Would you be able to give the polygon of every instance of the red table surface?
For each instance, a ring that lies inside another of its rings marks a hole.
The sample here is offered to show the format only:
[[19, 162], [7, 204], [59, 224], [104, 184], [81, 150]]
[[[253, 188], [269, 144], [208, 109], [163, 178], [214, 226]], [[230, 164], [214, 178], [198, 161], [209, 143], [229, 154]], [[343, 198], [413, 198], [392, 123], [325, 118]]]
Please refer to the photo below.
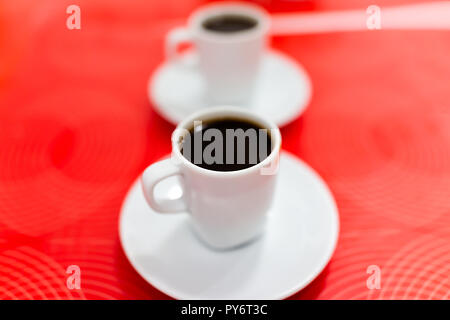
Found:
[[[74, 1], [1, 0], [0, 5], [0, 299], [159, 299], [168, 297], [140, 278], [125, 258], [118, 237], [118, 217], [122, 201], [130, 185], [147, 165], [170, 152], [170, 135], [174, 127], [154, 112], [146, 94], [147, 78], [163, 59], [164, 32], [182, 21], [199, 2], [193, 1], [78, 1], [82, 11], [82, 30], [67, 30], [65, 8]], [[277, 37], [273, 39], [272, 46], [289, 54], [306, 68], [312, 79], [314, 90], [312, 101], [304, 115], [282, 129], [283, 147], [308, 163], [324, 178], [335, 196], [340, 214], [341, 229], [337, 249], [328, 266], [314, 282], [291, 298], [298, 299], [450, 299], [450, 33], [442, 31], [382, 31]], [[368, 1], [333, 1], [287, 2], [280, 1], [259, 1], [272, 11], [366, 8]], [[81, 289], [69, 290], [66, 285], [66, 267], [77, 264], [81, 269]], [[375, 291], [367, 288], [368, 268], [373, 264], [381, 269], [381, 288]], [[398, 4], [407, 1], [379, 1], [379, 5]]]

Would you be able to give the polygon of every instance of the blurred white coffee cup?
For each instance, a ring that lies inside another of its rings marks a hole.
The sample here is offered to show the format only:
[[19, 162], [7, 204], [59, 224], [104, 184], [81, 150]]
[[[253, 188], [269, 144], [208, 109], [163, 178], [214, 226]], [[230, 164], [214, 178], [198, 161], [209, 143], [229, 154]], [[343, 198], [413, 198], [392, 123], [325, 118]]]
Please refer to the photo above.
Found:
[[252, 94], [260, 67], [262, 55], [266, 47], [270, 22], [268, 14], [262, 9], [254, 4], [233, 3], [216, 3], [203, 6], [192, 13], [188, 20], [187, 26], [172, 29], [168, 34], [166, 40], [166, 54], [169, 61], [178, 59], [177, 51], [180, 44], [192, 42], [198, 55], [198, 67], [205, 80], [207, 101], [211, 104], [233, 104], [241, 106], [247, 105]]

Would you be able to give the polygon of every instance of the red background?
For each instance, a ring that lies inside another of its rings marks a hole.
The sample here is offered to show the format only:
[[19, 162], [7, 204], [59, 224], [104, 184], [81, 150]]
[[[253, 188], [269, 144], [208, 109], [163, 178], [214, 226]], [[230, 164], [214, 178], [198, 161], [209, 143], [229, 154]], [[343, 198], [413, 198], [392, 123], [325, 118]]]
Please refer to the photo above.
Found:
[[[0, 299], [158, 299], [167, 297], [141, 279], [126, 260], [118, 239], [118, 217], [121, 203], [131, 183], [147, 165], [170, 152], [170, 133], [175, 128], [156, 114], [146, 97], [146, 85], [149, 75], [163, 59], [163, 41], [166, 30], [182, 23], [192, 9], [202, 3], [197, 1], [90, 1], [0, 0]], [[450, 299], [450, 58], [450, 35], [448, 31], [383, 31], [276, 37], [271, 44], [301, 62], [310, 74], [314, 88], [312, 102], [303, 116], [282, 129], [283, 147], [307, 162], [324, 177], [334, 194], [340, 211], [341, 229], [337, 250], [327, 268], [310, 286], [292, 297], [296, 299], [412, 299]], [[370, 1], [314, 1], [260, 0], [272, 12], [366, 8]], [[81, 7], [82, 30], [66, 29], [66, 6], [74, 3]], [[81, 269], [81, 290], [69, 290], [66, 286], [66, 267], [77, 264]], [[366, 284], [370, 264], [381, 267], [381, 290], [369, 290]], [[402, 4], [409, 1], [377, 1], [378, 5]]]

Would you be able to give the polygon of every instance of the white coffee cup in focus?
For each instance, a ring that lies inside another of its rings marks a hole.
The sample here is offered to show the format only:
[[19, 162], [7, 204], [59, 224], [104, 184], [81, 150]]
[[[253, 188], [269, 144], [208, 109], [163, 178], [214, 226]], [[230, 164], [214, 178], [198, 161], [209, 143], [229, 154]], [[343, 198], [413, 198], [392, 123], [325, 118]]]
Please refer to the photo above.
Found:
[[[222, 249], [232, 248], [250, 241], [262, 233], [265, 227], [267, 214], [271, 206], [274, 194], [281, 146], [281, 135], [279, 129], [272, 121], [243, 108], [231, 107], [215, 107], [195, 113], [180, 123], [172, 135], [172, 157], [152, 164], [145, 170], [142, 176], [143, 191], [147, 202], [154, 211], [165, 214], [180, 212], [187, 212], [190, 216], [193, 227], [201, 239], [212, 247]], [[206, 123], [220, 119], [230, 118], [252, 123], [270, 133], [271, 148], [264, 159], [251, 166], [241, 170], [229, 171], [217, 171], [206, 169], [190, 161], [182, 154], [181, 145], [186, 134], [196, 122], [202, 121]], [[155, 193], [155, 187], [162, 181], [172, 176], [178, 176], [180, 179], [171, 179], [174, 185], [181, 188], [183, 195], [173, 200], [167, 193], [161, 200]]]

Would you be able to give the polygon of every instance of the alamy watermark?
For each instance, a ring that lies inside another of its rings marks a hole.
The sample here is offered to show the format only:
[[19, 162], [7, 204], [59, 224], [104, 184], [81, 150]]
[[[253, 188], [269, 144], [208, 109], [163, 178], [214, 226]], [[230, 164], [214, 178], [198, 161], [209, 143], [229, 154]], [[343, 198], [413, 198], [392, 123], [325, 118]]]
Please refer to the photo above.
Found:
[[69, 30], [80, 29], [81, 29], [81, 10], [79, 6], [74, 4], [71, 5], [69, 5], [66, 9], [66, 13], [71, 15], [67, 18], [66, 22], [66, 25]]
[[66, 281], [66, 285], [69, 290], [73, 290], [77, 289], [77, 290], [81, 289], [81, 270], [79, 266], [77, 265], [71, 265], [67, 267], [66, 272], [66, 273], [70, 275], [68, 276]]
[[371, 5], [366, 9], [366, 13], [369, 15], [366, 20], [366, 25], [369, 30], [380, 30], [381, 28], [381, 9], [379, 6], [375, 5]]
[[[184, 158], [196, 165], [242, 165], [253, 166], [263, 161], [272, 153], [273, 143], [272, 137], [275, 135], [274, 129], [257, 128], [248, 128], [245, 130], [241, 128], [220, 130], [216, 128], [207, 128], [203, 130], [203, 126], [202, 121], [194, 121], [194, 127], [190, 130], [183, 128], [176, 129], [172, 137], [176, 140], [175, 142]], [[267, 175], [276, 174], [278, 167], [278, 158], [261, 168], [261, 175]], [[172, 157], [172, 160], [177, 161], [176, 157]]]
[[369, 278], [366, 281], [366, 285], [368, 289], [373, 290], [377, 290], [381, 289], [381, 270], [379, 266], [377, 265], [369, 265], [366, 270], [367, 274], [370, 274]]

